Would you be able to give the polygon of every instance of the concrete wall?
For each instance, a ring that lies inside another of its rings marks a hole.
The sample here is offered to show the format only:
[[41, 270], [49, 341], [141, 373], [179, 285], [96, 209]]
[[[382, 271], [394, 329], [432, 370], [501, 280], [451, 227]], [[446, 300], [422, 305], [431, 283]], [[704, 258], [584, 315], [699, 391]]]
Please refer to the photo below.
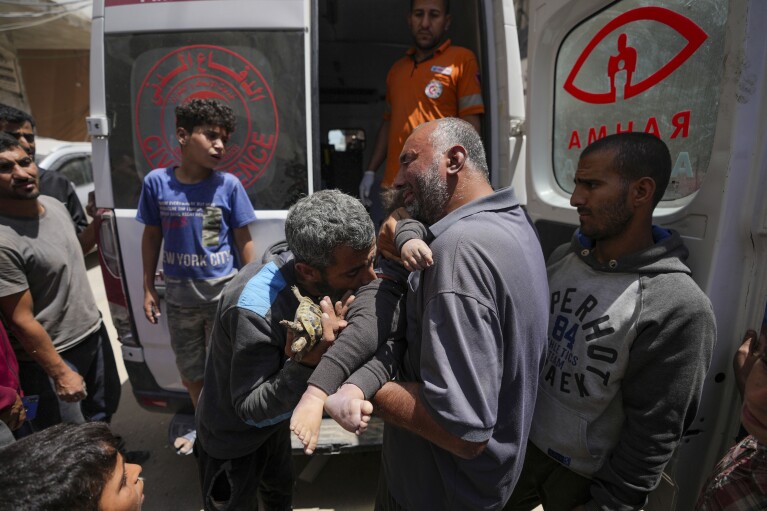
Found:
[[42, 136], [69, 141], [88, 141], [85, 119], [89, 113], [89, 49], [22, 49], [17, 52], [24, 80], [28, 102], [31, 107], [30, 113], [34, 116], [37, 124], [37, 133]]
[[0, 103], [8, 104], [22, 110], [29, 111], [29, 105], [27, 100], [21, 71], [17, 56], [17, 51], [13, 41], [12, 36], [7, 33], [0, 33]]

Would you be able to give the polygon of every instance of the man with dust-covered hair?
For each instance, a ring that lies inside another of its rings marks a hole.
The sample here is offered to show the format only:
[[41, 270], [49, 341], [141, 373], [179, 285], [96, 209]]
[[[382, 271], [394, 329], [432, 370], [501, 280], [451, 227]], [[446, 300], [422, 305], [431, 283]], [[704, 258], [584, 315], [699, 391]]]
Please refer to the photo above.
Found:
[[[211, 338], [205, 373], [205, 386], [196, 413], [198, 439], [196, 446], [205, 509], [257, 509], [257, 492], [268, 510], [290, 509], [293, 480], [290, 432], [288, 418], [307, 386], [307, 381], [321, 357], [334, 339], [340, 325], [337, 313], [341, 313], [346, 301], [342, 296], [375, 279], [373, 268], [375, 241], [373, 224], [360, 201], [336, 190], [324, 190], [299, 200], [288, 212], [286, 230], [289, 251], [281, 253], [268, 263], [247, 265], [229, 284], [221, 297]], [[318, 300], [323, 311], [323, 339], [298, 362], [288, 358], [290, 336], [279, 320], [294, 319], [298, 301], [292, 290], [294, 285], [303, 296]]]
[[[326, 190], [298, 202], [291, 207], [285, 226], [286, 239], [296, 261], [305, 263], [324, 272], [334, 261], [335, 254], [334, 249], [342, 245], [348, 245], [353, 251], [369, 251], [374, 233], [373, 225], [365, 215], [357, 215], [362, 212], [359, 201], [337, 190]], [[326, 291], [319, 292], [333, 296], [330, 290]]]

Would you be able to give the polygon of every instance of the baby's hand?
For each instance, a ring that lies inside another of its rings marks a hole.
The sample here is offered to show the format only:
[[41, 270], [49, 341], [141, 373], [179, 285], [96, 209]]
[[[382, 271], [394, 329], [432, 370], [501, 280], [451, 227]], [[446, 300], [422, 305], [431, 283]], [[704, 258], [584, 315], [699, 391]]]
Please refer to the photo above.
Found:
[[424, 270], [433, 264], [432, 252], [427, 244], [423, 240], [417, 239], [411, 239], [404, 244], [401, 251], [401, 257], [403, 264], [408, 271]]
[[410, 218], [410, 216], [404, 208], [398, 208], [383, 221], [379, 230], [377, 242], [377, 247], [380, 254], [385, 258], [391, 261], [397, 262], [401, 262], [394, 239], [396, 231], [396, 226], [398, 221], [404, 218]]

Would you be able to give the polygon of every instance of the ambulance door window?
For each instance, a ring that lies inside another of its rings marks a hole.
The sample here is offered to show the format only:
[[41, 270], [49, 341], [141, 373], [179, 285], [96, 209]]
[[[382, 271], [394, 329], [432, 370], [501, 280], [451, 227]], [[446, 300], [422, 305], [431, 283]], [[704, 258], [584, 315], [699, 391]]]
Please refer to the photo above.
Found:
[[175, 134], [175, 107], [194, 98], [217, 99], [234, 109], [237, 126], [229, 140], [225, 156], [218, 170], [231, 173], [241, 180], [256, 210], [284, 210], [308, 191], [306, 124], [304, 58], [304, 32], [271, 30], [256, 32], [212, 32], [110, 35], [106, 39], [106, 87], [108, 116], [111, 123], [109, 145], [115, 206], [119, 208], [136, 208], [143, 178], [152, 169], [180, 164], [180, 151]]
[[322, 146], [322, 159], [321, 170], [322, 188], [340, 189], [346, 193], [356, 196], [359, 192], [359, 187], [363, 170], [363, 157], [366, 140], [365, 130], [358, 128], [335, 128], [328, 130], [326, 139]]
[[663, 200], [679, 199], [691, 195], [700, 188], [708, 168], [717, 121], [718, 103], [724, 63], [723, 55], [728, 6], [727, 0], [666, 0], [662, 6], [648, 6], [645, 0], [624, 0], [612, 4], [574, 28], [563, 41], [557, 57], [556, 68], [553, 165], [557, 182], [568, 193], [573, 192], [573, 177], [580, 152], [590, 143], [609, 134], [628, 131], [644, 131], [658, 136], [668, 144], [672, 161], [672, 177]]

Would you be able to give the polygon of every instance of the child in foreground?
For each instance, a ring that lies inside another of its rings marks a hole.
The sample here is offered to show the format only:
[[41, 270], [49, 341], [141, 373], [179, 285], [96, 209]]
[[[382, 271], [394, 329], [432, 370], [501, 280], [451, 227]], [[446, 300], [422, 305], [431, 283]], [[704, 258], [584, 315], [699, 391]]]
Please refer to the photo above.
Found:
[[[290, 428], [303, 443], [306, 454], [312, 454], [316, 448], [324, 410], [345, 429], [360, 435], [366, 430], [372, 411], [372, 405], [368, 400], [395, 373], [405, 349], [405, 328], [404, 307], [408, 272], [425, 268], [433, 264], [431, 251], [423, 239], [428, 239], [428, 231], [422, 224], [411, 219], [403, 207], [392, 212], [382, 225], [378, 238], [379, 262], [378, 279], [358, 289], [345, 318], [348, 324], [320, 361], [309, 380], [308, 387], [292, 414]], [[401, 251], [395, 246], [395, 230], [401, 239]], [[356, 371], [372, 358], [375, 362], [362, 371]], [[402, 226], [405, 219], [410, 228], [403, 232]], [[395, 204], [400, 202], [396, 196], [389, 200]], [[347, 380], [353, 374], [354, 380]]]
[[80, 425], [61, 423], [26, 437], [0, 450], [0, 508], [5, 509], [23, 509], [27, 511], [140, 511], [144, 498], [144, 483], [140, 475], [142, 468], [138, 465], [126, 463], [118, 448], [121, 439], [113, 434], [105, 422], [88, 422]]

